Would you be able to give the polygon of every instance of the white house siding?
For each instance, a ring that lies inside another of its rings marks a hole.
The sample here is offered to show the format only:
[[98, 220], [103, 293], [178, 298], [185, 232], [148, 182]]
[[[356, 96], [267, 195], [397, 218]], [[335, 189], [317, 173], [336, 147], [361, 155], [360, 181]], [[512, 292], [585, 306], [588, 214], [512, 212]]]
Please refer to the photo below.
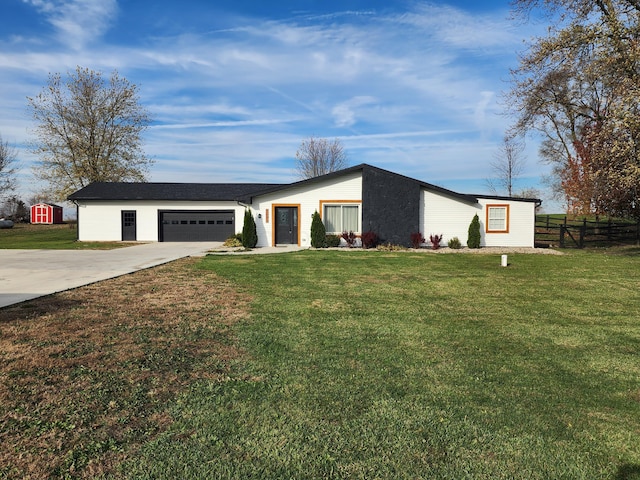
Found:
[[158, 201], [92, 201], [88, 202], [78, 201], [79, 241], [121, 241], [121, 210], [136, 211], [136, 231], [137, 241], [146, 241], [153, 242], [158, 241], [158, 212], [162, 210], [235, 210], [235, 225], [236, 231], [242, 231], [244, 212], [244, 207], [240, 206], [235, 202]]
[[[513, 200], [498, 200], [479, 197], [478, 201], [483, 206], [482, 215], [479, 214], [480, 220], [483, 246], [529, 247], [534, 247], [535, 243], [535, 202], [529, 202]], [[509, 205], [509, 233], [486, 233], [486, 205]]]
[[[443, 234], [442, 244], [446, 245], [451, 238], [457, 237], [464, 246], [468, 236], [468, 229], [474, 215], [478, 213], [481, 229], [481, 246], [493, 246], [534, 247], [535, 203], [512, 200], [498, 200], [479, 197], [476, 204], [467, 203], [458, 199], [423, 189], [421, 205], [421, 231], [427, 240], [431, 234]], [[486, 205], [509, 205], [509, 233], [486, 233]]]
[[[304, 246], [310, 246], [310, 233], [312, 216], [315, 211], [321, 212], [320, 201], [337, 201], [342, 200], [361, 201], [362, 193], [362, 175], [360, 170], [336, 178], [332, 178], [322, 181], [308, 183], [298, 186], [294, 186], [269, 194], [263, 195], [253, 199], [252, 207], [257, 229], [259, 247], [272, 246], [273, 236], [274, 205], [300, 205], [299, 218], [299, 245]], [[261, 218], [257, 218], [259, 213]]]

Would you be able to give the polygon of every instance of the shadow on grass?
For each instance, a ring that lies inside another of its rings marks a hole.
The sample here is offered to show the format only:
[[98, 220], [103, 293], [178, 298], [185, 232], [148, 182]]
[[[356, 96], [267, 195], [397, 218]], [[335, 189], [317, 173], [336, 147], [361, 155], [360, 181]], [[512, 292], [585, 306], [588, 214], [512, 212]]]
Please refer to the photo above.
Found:
[[29, 321], [47, 314], [55, 313], [60, 315], [77, 308], [82, 305], [82, 301], [73, 299], [67, 299], [60, 296], [52, 295], [47, 295], [12, 305], [7, 306], [0, 309], [0, 324], [17, 321]]
[[636, 464], [624, 464], [619, 466], [614, 480], [640, 480], [640, 465]]

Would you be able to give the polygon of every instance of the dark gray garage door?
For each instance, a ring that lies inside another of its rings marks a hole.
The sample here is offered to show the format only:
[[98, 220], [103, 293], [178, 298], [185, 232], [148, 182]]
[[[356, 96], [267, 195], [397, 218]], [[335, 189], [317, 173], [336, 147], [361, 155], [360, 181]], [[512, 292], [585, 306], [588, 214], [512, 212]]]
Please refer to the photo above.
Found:
[[215, 210], [213, 211], [163, 211], [159, 212], [160, 226], [160, 241], [168, 242], [191, 241], [224, 241], [235, 233], [235, 212], [232, 210]]

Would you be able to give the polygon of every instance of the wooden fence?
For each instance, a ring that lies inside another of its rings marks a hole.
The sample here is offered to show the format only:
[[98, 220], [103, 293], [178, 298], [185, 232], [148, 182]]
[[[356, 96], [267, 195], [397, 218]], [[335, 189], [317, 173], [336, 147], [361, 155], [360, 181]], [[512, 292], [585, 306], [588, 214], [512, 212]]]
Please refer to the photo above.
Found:
[[545, 215], [536, 215], [535, 240], [536, 246], [542, 247], [549, 246], [557, 246], [563, 248], [584, 248], [588, 246], [607, 246], [640, 243], [640, 222], [635, 223], [622, 221], [600, 220], [596, 217], [596, 221], [586, 220], [569, 220], [561, 217]]

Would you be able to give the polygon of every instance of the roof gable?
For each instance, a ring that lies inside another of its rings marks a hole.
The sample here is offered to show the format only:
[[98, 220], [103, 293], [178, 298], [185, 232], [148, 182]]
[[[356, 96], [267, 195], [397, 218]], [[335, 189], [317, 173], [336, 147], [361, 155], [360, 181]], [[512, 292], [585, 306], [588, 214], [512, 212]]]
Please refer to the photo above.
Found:
[[287, 184], [276, 185], [267, 189], [253, 193], [247, 200], [247, 204], [251, 202], [252, 198], [263, 195], [292, 188], [311, 185], [359, 171], [371, 170], [398, 177], [411, 182], [415, 182], [423, 188], [429, 190], [467, 202], [473, 203], [477, 203], [477, 199], [475, 196], [462, 194], [425, 182], [374, 166], [364, 163], [358, 165], [323, 175]]

